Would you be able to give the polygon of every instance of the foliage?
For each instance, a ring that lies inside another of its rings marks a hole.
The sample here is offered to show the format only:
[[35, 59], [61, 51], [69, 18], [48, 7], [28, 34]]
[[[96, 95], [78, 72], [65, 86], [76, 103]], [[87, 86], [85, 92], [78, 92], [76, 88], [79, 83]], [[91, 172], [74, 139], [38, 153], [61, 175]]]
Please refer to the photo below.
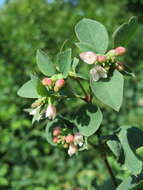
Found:
[[[37, 48], [48, 50], [48, 54], [53, 54], [58, 51], [65, 39], [71, 39], [66, 43], [70, 46], [74, 47], [74, 52], [79, 52], [70, 42], [76, 37], [72, 35], [74, 24], [80, 19], [84, 17], [95, 19], [103, 23], [108, 28], [110, 37], [113, 31], [117, 26], [125, 21], [133, 14], [139, 15], [139, 21], [142, 22], [142, 5], [141, 1], [129, 1], [125, 0], [116, 2], [109, 0], [108, 2], [96, 1], [75, 1], [75, 5], [71, 2], [56, 1], [52, 4], [42, 0], [38, 1], [23, 0], [21, 1], [14, 1], [4, 6], [0, 11], [0, 65], [1, 80], [0, 105], [0, 145], [1, 164], [0, 171], [0, 184], [2, 189], [20, 190], [25, 189], [31, 190], [36, 189], [50, 190], [63, 189], [86, 189], [87, 185], [96, 187], [101, 184], [104, 189], [109, 189], [110, 182], [107, 178], [108, 175], [97, 154], [93, 152], [83, 152], [76, 157], [69, 159], [62, 151], [51, 148], [45, 140], [43, 125], [36, 125], [31, 129], [31, 122], [23, 112], [23, 110], [28, 102], [17, 97], [16, 93], [19, 86], [29, 79], [30, 70], [35, 69], [35, 56]], [[120, 116], [108, 108], [108, 112], [104, 112], [104, 120], [102, 124], [105, 126], [103, 130], [105, 134], [109, 133], [110, 129], [115, 129], [120, 125], [126, 124], [129, 125], [134, 124], [143, 128], [142, 121], [142, 110], [141, 101], [143, 96], [142, 77], [142, 26], [138, 26], [136, 34], [128, 48], [128, 54], [125, 59], [127, 63], [135, 72], [136, 78], [126, 80], [125, 86], [127, 90], [124, 94], [125, 99], [123, 102], [123, 106], [120, 111]], [[117, 174], [120, 181], [129, 175], [123, 172], [124, 168], [119, 166], [112, 157], [108, 157], [111, 164]], [[70, 100], [67, 104], [68, 112], [75, 108], [77, 104]], [[66, 116], [65, 107], [63, 103], [62, 108], [63, 112]], [[141, 158], [143, 158], [141, 148], [138, 152]], [[84, 73], [87, 66], [79, 69]], [[70, 87], [76, 89], [74, 81]], [[101, 104], [102, 110], [106, 109]], [[80, 106], [81, 101], [77, 102]], [[83, 84], [87, 88], [86, 83]], [[128, 180], [131, 181], [131, 176]], [[85, 177], [87, 180], [85, 183]]]

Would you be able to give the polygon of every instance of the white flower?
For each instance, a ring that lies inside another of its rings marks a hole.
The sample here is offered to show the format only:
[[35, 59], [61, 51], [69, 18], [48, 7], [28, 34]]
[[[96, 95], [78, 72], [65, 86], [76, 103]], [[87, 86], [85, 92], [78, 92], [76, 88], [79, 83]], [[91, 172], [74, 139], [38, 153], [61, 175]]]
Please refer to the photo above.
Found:
[[84, 52], [80, 54], [80, 58], [86, 63], [88, 64], [92, 64], [95, 63], [96, 59], [97, 59], [97, 55], [93, 52], [89, 51], [85, 52]]
[[69, 147], [68, 152], [69, 156], [71, 156], [77, 152], [78, 151], [77, 146], [75, 146], [72, 142]]
[[40, 112], [41, 106], [37, 106], [39, 107], [32, 109], [29, 113], [29, 114], [34, 116], [33, 117], [32, 124], [35, 120], [38, 121], [42, 118], [42, 113]]
[[83, 145], [83, 141], [84, 141], [83, 137], [80, 133], [76, 133], [74, 136], [74, 144], [77, 145], [82, 146]]
[[39, 107], [32, 109], [29, 113], [30, 115], [34, 115], [38, 112], [39, 112], [41, 106], [37, 106]]
[[50, 119], [54, 119], [55, 118], [57, 113], [56, 108], [56, 107], [50, 104], [49, 104], [46, 110], [45, 117], [47, 118], [48, 117]]
[[93, 81], [97, 81], [101, 78], [107, 78], [107, 71], [101, 66], [98, 65], [96, 66], [92, 69], [91, 68], [90, 73], [92, 77]]

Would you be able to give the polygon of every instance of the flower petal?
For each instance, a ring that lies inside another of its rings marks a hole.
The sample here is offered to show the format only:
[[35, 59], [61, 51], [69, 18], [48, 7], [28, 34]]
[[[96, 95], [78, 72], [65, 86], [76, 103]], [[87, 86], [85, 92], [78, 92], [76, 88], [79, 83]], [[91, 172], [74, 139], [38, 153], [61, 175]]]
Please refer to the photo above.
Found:
[[95, 63], [96, 59], [97, 59], [97, 55], [93, 52], [89, 51], [85, 52], [84, 52], [80, 54], [80, 58], [86, 63], [88, 64], [92, 64]]

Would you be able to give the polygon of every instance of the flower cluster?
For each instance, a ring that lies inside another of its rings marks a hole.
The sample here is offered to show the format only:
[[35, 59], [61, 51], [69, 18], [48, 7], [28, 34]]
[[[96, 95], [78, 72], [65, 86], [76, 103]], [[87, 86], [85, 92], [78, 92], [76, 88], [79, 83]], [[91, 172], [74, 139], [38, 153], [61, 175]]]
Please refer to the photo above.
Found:
[[104, 55], [100, 55], [90, 51], [84, 52], [80, 54], [80, 58], [86, 63], [89, 64], [93, 64], [95, 65], [90, 71], [91, 76], [93, 81], [97, 81], [101, 78], [106, 78], [108, 77], [108, 73], [112, 67], [120, 71], [124, 70], [124, 64], [118, 61], [117, 57], [122, 55], [126, 53], [126, 49], [123, 47], [118, 47], [116, 48], [111, 50]]
[[69, 156], [71, 156], [78, 152], [79, 148], [84, 145], [84, 139], [82, 135], [78, 132], [77, 132], [73, 134], [71, 130], [70, 132], [69, 129], [60, 127], [58, 126], [59, 127], [55, 127], [53, 131], [53, 142], [57, 144], [59, 146], [64, 148], [68, 148], [68, 152]]
[[[56, 107], [55, 107], [53, 103], [55, 99], [54, 97], [50, 96], [48, 97], [46, 97], [40, 98], [33, 103], [32, 102], [31, 108], [32, 108], [29, 113], [29, 114], [34, 116], [37, 115], [38, 115], [36, 120], [38, 120], [38, 121], [43, 118], [48, 118], [53, 120], [56, 117], [57, 113]], [[54, 94], [59, 92], [60, 89], [65, 85], [65, 81], [62, 75], [63, 74], [58, 74], [56, 75], [55, 75], [50, 78], [47, 77], [43, 78], [41, 82], [43, 86], [45, 86], [47, 90], [51, 92], [51, 94], [54, 93]]]
[[62, 77], [56, 80], [56, 76], [58, 75], [54, 76], [51, 78], [46, 78], [48, 77], [44, 78], [43, 77], [42, 84], [47, 87], [48, 87], [49, 90], [54, 90], [52, 91], [57, 92], [64, 86], [65, 82], [65, 81]]
[[48, 98], [44, 97], [45, 98], [40, 98], [33, 103], [32, 102], [31, 108], [32, 108], [29, 113], [29, 114], [34, 116], [37, 115], [37, 119], [36, 120], [38, 121], [43, 118], [55, 119], [54, 118], [56, 117], [57, 111], [55, 106], [51, 104], [46, 105], [48, 104], [46, 103]]

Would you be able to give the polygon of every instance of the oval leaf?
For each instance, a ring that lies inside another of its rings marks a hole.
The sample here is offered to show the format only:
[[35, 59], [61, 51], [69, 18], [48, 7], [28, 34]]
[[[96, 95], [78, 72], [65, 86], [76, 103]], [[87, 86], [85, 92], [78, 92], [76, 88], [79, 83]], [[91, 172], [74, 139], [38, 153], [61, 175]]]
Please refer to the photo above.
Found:
[[55, 68], [49, 57], [46, 53], [41, 50], [37, 50], [36, 61], [37, 59], [37, 64], [39, 69], [43, 74], [47, 76], [51, 76], [55, 74]]
[[36, 89], [34, 85], [33, 84], [33, 80], [31, 80], [27, 82], [18, 90], [17, 94], [22, 97], [29, 98], [39, 98], [40, 97], [39, 94], [38, 94]]
[[97, 82], [91, 80], [91, 87], [94, 94], [100, 101], [106, 105], [110, 106], [112, 108], [118, 112], [121, 106], [123, 97], [123, 92], [124, 80], [122, 74], [116, 70], [115, 70], [112, 77], [108, 80], [107, 79], [101, 80]]
[[143, 146], [143, 131], [134, 127], [127, 126], [123, 126], [120, 131], [118, 135], [118, 137], [123, 148], [125, 156], [125, 163], [124, 163], [126, 167], [130, 170], [133, 175], [137, 175], [141, 172], [143, 164], [142, 163], [138, 158], [135, 153], [137, 148], [141, 146]]
[[73, 122], [74, 122], [81, 134], [85, 136], [90, 136], [94, 134], [98, 129], [102, 121], [102, 113], [98, 107], [97, 106], [88, 104], [89, 105], [85, 105], [80, 108], [76, 114]]
[[135, 17], [131, 17], [128, 22], [123, 24], [117, 28], [113, 34], [114, 46], [114, 47], [121, 46], [126, 46], [132, 38], [134, 35], [136, 31], [137, 27], [137, 18]]
[[74, 44], [81, 50], [81, 52], [91, 51], [94, 52], [95, 50], [95, 46], [94, 48], [91, 44], [83, 42], [79, 42], [77, 43]]
[[75, 31], [78, 39], [82, 42], [84, 42], [88, 44], [92, 47], [94, 48], [96, 53], [100, 53], [102, 54], [106, 52], [108, 45], [108, 36], [105, 26], [100, 23], [94, 20], [84, 18], [85, 19], [80, 20], [75, 27]]
[[69, 72], [71, 68], [71, 62], [72, 64], [71, 55], [71, 49], [67, 49], [69, 50], [64, 51], [60, 53], [59, 53], [58, 57], [59, 69], [61, 73], [62, 73], [65, 78], [67, 77]]

